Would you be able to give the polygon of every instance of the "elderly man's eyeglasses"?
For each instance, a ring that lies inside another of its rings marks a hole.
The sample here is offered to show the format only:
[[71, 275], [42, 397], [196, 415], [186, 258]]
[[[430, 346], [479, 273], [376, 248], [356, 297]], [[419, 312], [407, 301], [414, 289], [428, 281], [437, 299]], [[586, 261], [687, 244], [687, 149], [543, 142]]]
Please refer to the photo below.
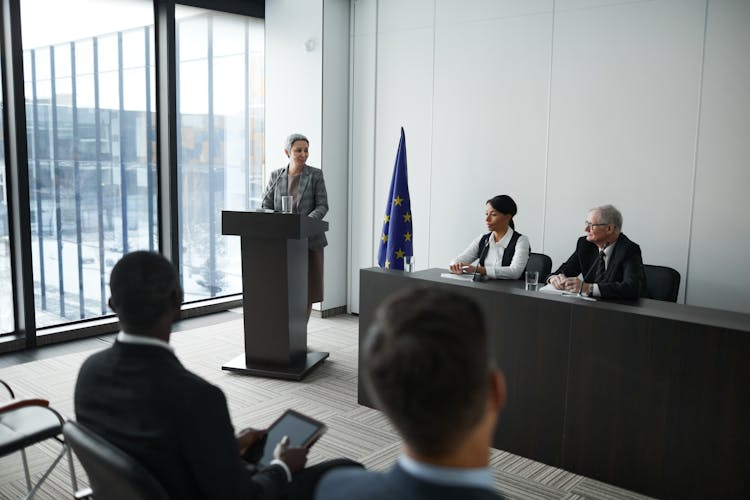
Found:
[[606, 223], [592, 223], [588, 221], [585, 221], [585, 227], [588, 229], [599, 226], [606, 226], [610, 224]]

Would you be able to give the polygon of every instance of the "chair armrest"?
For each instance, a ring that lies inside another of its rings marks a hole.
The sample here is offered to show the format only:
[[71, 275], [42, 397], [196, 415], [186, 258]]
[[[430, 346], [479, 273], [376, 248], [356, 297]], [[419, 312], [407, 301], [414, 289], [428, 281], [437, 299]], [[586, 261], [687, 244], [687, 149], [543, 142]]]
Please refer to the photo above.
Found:
[[93, 499], [93, 493], [91, 488], [85, 488], [80, 490], [79, 490], [74, 493], [74, 498], [77, 500], [89, 500]]
[[0, 413], [6, 412], [14, 410], [25, 407], [36, 406], [46, 407], [49, 408], [49, 401], [42, 399], [38, 399], [14, 399], [4, 403], [0, 405]]
[[2, 380], [0, 380], [0, 385], [4, 386], [7, 390], [8, 391], [10, 396], [12, 399], [15, 398], [14, 392], [13, 392], [11, 388], [7, 383]]

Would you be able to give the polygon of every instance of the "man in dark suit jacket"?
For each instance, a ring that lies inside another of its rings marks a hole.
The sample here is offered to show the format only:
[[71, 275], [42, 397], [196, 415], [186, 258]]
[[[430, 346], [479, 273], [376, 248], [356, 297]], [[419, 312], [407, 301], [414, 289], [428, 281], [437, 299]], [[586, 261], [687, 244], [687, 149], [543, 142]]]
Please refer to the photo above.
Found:
[[[605, 205], [589, 211], [585, 225], [586, 236], [579, 238], [575, 251], [565, 263], [546, 280], [556, 288], [595, 297], [622, 299], [636, 299], [640, 296], [646, 296], [646, 282], [640, 247], [621, 232], [622, 224], [622, 215], [613, 205]], [[583, 274], [583, 280], [578, 278], [578, 274]]]
[[316, 472], [304, 468], [308, 450], [279, 445], [273, 465], [263, 468], [254, 467], [242, 461], [240, 456], [266, 432], [247, 428], [235, 437], [223, 391], [182, 367], [169, 343], [172, 322], [178, 315], [183, 297], [176, 270], [163, 256], [149, 252], [134, 252], [123, 257], [113, 269], [110, 280], [111, 296], [108, 304], [118, 315], [122, 330], [113, 346], [89, 357], [81, 367], [75, 390], [75, 412], [79, 422], [130, 455], [152, 473], [173, 499], [238, 499], [292, 497], [298, 477], [306, 477], [300, 482], [317, 480]]
[[395, 294], [379, 308], [365, 345], [365, 381], [380, 407], [389, 418], [404, 440], [402, 455], [392, 469], [384, 473], [340, 467], [324, 476], [316, 491], [316, 500], [430, 499], [495, 500], [503, 498], [494, 491], [492, 475], [488, 467], [489, 451], [498, 417], [505, 401], [505, 385], [502, 373], [492, 365], [488, 336], [481, 311], [475, 303], [462, 295], [433, 289], [418, 289]]

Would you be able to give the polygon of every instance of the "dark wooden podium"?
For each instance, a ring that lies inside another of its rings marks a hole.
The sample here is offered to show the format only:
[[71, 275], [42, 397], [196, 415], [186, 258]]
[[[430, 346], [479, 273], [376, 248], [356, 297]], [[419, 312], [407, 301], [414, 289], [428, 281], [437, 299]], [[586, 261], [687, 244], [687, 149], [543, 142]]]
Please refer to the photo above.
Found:
[[328, 222], [298, 214], [234, 211], [222, 211], [222, 235], [240, 235], [241, 244], [245, 352], [223, 365], [222, 369], [251, 375], [294, 380], [300, 380], [316, 366], [329, 356], [329, 352], [307, 352], [307, 313], [308, 237], [324, 232], [328, 229]]

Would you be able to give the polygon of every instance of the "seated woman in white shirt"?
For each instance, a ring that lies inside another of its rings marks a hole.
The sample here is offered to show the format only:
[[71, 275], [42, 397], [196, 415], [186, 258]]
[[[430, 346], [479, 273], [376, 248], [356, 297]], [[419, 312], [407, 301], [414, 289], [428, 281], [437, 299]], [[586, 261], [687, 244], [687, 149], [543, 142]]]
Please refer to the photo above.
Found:
[[451, 272], [455, 274], [467, 273], [480, 275], [490, 279], [518, 279], [522, 276], [528, 261], [530, 250], [530, 244], [528, 238], [514, 230], [513, 216], [517, 213], [517, 205], [509, 195], [497, 195], [486, 202], [486, 226], [491, 232], [479, 236], [457, 257], [452, 261], [449, 267]]

